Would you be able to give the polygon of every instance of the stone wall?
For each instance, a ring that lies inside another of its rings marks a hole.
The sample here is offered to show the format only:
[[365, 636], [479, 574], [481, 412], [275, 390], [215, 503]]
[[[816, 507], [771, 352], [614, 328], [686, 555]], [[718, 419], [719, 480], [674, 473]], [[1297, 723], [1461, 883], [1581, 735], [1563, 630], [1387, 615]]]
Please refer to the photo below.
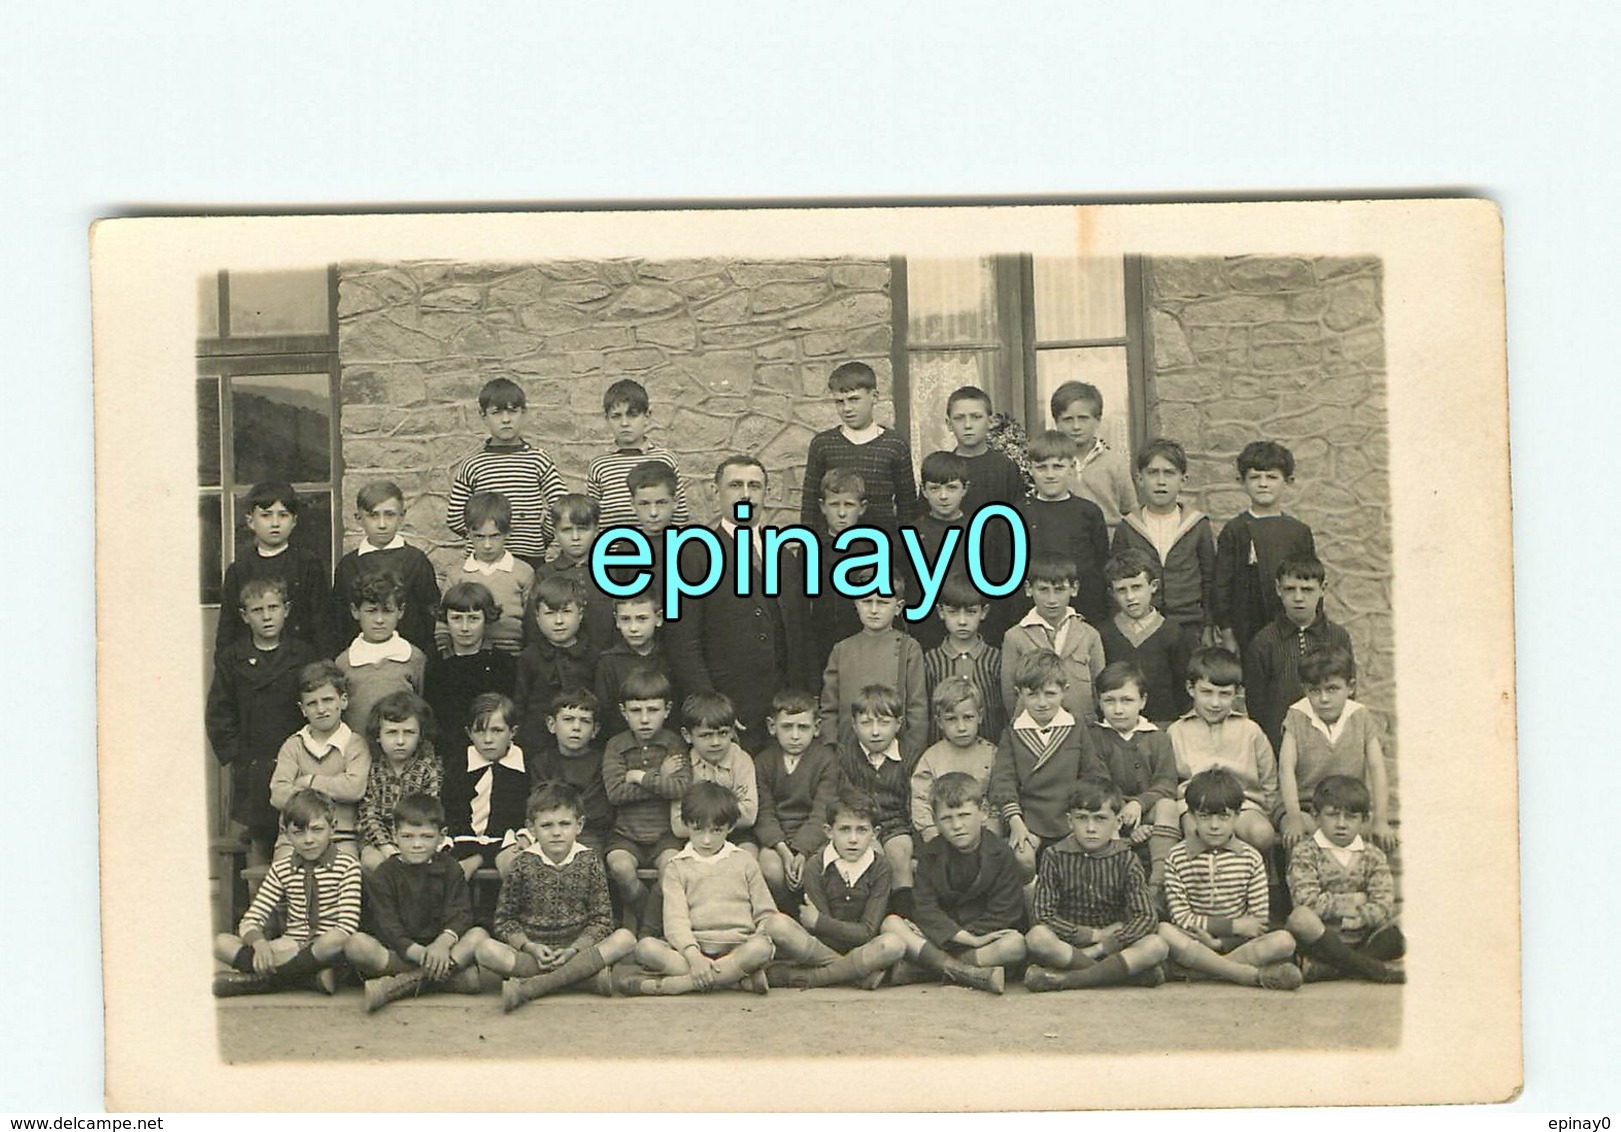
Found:
[[1288, 446], [1297, 458], [1296, 480], [1284, 507], [1310, 525], [1329, 575], [1328, 615], [1350, 631], [1359, 664], [1358, 697], [1393, 723], [1394, 645], [1392, 633], [1390, 499], [1381, 261], [1375, 258], [1238, 258], [1150, 259], [1146, 269], [1149, 311], [1148, 433], [1178, 439], [1189, 450], [1191, 498], [1218, 522], [1243, 510], [1248, 501], [1237, 483], [1235, 457], [1250, 439], [1274, 439]]
[[[878, 419], [892, 424], [890, 267], [884, 260], [699, 260], [660, 262], [632, 260], [522, 264], [348, 263], [338, 268], [344, 506], [349, 512], [358, 486], [373, 478], [395, 479], [407, 495], [406, 532], [429, 552], [442, 574], [461, 554], [444, 521], [449, 466], [485, 438], [475, 398], [488, 378], [506, 374], [523, 384], [530, 402], [526, 435], [555, 459], [570, 490], [583, 491], [587, 462], [607, 444], [600, 397], [611, 381], [631, 376], [649, 389], [655, 425], [651, 438], [676, 453], [697, 519], [714, 517], [709, 485], [720, 456], [738, 450], [760, 455], [771, 475], [767, 503], [773, 520], [797, 518], [806, 447], [813, 433], [836, 424], [825, 382], [833, 366], [852, 357], [868, 361], [880, 376]], [[352, 547], [361, 535], [350, 513], [345, 542]]]

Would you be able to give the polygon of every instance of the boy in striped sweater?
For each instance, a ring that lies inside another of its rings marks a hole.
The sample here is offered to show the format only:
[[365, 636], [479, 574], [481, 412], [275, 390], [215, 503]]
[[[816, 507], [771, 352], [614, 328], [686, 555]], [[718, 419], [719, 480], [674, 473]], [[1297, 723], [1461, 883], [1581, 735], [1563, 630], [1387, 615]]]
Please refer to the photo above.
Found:
[[[332, 965], [342, 958], [346, 942], [359, 925], [362, 880], [359, 862], [353, 855], [338, 853], [333, 841], [335, 811], [332, 801], [317, 791], [305, 788], [290, 797], [283, 809], [285, 835], [292, 844], [293, 854], [273, 862], [235, 933], [216, 936], [214, 955], [233, 969], [216, 975], [212, 993], [220, 997], [266, 992], [297, 985], [296, 980], [312, 978], [315, 989], [329, 995], [337, 990]], [[273, 915], [283, 924], [282, 934], [273, 938], [265, 934]]]
[[612, 383], [603, 395], [603, 413], [613, 437], [614, 451], [593, 456], [588, 467], [585, 494], [599, 506], [602, 527], [638, 525], [632, 490], [627, 484], [627, 474], [645, 462], [656, 461], [668, 466], [672, 473], [672, 521], [674, 525], [684, 525], [691, 520], [686, 498], [679, 482], [677, 466], [672, 452], [646, 440], [651, 420], [650, 401], [645, 387], [635, 380], [626, 378]]
[[1265, 864], [1259, 851], [1235, 835], [1235, 826], [1246, 795], [1236, 776], [1214, 767], [1196, 775], [1188, 782], [1185, 796], [1193, 828], [1191, 836], [1171, 849], [1166, 861], [1164, 894], [1171, 918], [1157, 929], [1175, 963], [1184, 969], [1242, 985], [1294, 991], [1303, 983], [1300, 969], [1291, 961], [1296, 941], [1288, 931], [1267, 931], [1268, 889]]
[[548, 511], [551, 503], [565, 493], [565, 485], [554, 463], [544, 451], [526, 441], [521, 435], [526, 409], [526, 397], [521, 387], [509, 378], [497, 377], [486, 383], [479, 393], [480, 417], [490, 437], [481, 448], [457, 461], [450, 470], [451, 485], [446, 506], [446, 523], [453, 532], [464, 537], [469, 533], [466, 507], [473, 493], [495, 491], [507, 497], [512, 507], [512, 524], [506, 548], [538, 571], [552, 537]]
[[1161, 965], [1168, 954], [1168, 946], [1156, 933], [1158, 919], [1143, 868], [1129, 844], [1119, 838], [1125, 797], [1110, 780], [1094, 777], [1079, 780], [1069, 796], [1067, 815], [1071, 834], [1053, 845], [1043, 857], [1036, 884], [1034, 915], [1038, 922], [1025, 937], [1031, 962], [1024, 981], [1032, 992], [1123, 984], [1157, 986], [1165, 980]]

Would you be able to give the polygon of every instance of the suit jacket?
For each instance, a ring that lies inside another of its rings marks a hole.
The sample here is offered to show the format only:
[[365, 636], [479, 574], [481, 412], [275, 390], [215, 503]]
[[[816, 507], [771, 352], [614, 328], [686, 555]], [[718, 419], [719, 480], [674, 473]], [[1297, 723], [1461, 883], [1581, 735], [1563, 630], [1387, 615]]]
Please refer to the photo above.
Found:
[[[668, 657], [677, 684], [685, 694], [718, 691], [730, 697], [745, 730], [739, 741], [751, 754], [758, 752], [769, 738], [763, 727], [773, 696], [785, 686], [815, 692], [819, 687], [820, 673], [811, 673], [808, 603], [805, 594], [805, 564], [796, 544], [784, 548], [779, 571], [780, 594], [774, 598], [763, 597], [761, 567], [751, 561], [752, 574], [749, 597], [737, 597], [733, 546], [716, 523], [724, 554], [722, 576], [716, 589], [703, 598], [685, 597], [676, 620], [666, 620]], [[684, 578], [697, 579], [705, 576], [703, 554], [697, 543], [683, 545], [680, 566]]]

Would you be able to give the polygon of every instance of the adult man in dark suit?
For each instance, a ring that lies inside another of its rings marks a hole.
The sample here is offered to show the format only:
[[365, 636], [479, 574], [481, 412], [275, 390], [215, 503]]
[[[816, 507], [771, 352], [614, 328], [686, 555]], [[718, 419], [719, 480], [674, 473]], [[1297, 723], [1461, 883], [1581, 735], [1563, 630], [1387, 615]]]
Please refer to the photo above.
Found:
[[[764, 725], [774, 695], [785, 686], [816, 691], [821, 674], [809, 672], [808, 602], [805, 593], [805, 563], [798, 544], [788, 543], [780, 554], [778, 597], [765, 597], [761, 539], [757, 525], [767, 483], [766, 469], [755, 457], [738, 453], [723, 460], [716, 470], [715, 490], [721, 518], [713, 525], [724, 549], [723, 572], [718, 585], [706, 596], [681, 601], [678, 620], [667, 623], [669, 657], [681, 694], [717, 691], [732, 699], [743, 731], [738, 740], [750, 753], [758, 753], [769, 739]], [[749, 531], [749, 596], [737, 596], [735, 540], [739, 527]], [[700, 543], [683, 545], [678, 565], [683, 578], [696, 583], [706, 576], [704, 551]]]

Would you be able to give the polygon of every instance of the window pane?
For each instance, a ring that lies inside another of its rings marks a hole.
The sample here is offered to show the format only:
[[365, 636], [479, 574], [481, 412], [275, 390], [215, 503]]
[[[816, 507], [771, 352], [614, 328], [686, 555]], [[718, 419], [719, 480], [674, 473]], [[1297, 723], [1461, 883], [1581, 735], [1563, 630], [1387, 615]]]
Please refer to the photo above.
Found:
[[908, 344], [913, 346], [997, 342], [1000, 332], [996, 300], [994, 264], [991, 259], [907, 260]]
[[207, 377], [197, 379], [197, 429], [199, 486], [219, 486], [221, 471], [219, 397], [219, 383], [217, 378]]
[[217, 272], [201, 276], [198, 282], [199, 306], [198, 337], [216, 337], [219, 333], [219, 289]]
[[1070, 341], [1125, 337], [1125, 291], [1122, 258], [1059, 259], [1038, 257], [1033, 260], [1034, 273], [1036, 334], [1038, 341]]
[[220, 601], [223, 575], [220, 496], [206, 493], [200, 496], [200, 507], [199, 511], [201, 542], [200, 576], [201, 586], [201, 603], [206, 604], [216, 604]]
[[1129, 386], [1125, 347], [1110, 346], [1037, 351], [1037, 375], [1039, 402], [1047, 416], [1045, 427], [1052, 427], [1049, 407], [1052, 392], [1065, 381], [1079, 381], [1091, 384], [1099, 390], [1104, 404], [1103, 418], [1097, 435], [1118, 451], [1130, 454]]
[[247, 375], [231, 378], [235, 480], [243, 485], [270, 479], [290, 482], [330, 480], [331, 469], [330, 448], [331, 394], [328, 374]]
[[328, 274], [324, 268], [307, 270], [260, 273], [231, 272], [229, 276], [230, 332], [232, 337], [330, 333]]
[[908, 353], [908, 370], [911, 434], [909, 438], [915, 460], [920, 463], [923, 456], [934, 450], [954, 448], [956, 442], [946, 422], [947, 399], [954, 390], [964, 385], [976, 385], [983, 389], [991, 388], [996, 355], [988, 351], [916, 351]]

